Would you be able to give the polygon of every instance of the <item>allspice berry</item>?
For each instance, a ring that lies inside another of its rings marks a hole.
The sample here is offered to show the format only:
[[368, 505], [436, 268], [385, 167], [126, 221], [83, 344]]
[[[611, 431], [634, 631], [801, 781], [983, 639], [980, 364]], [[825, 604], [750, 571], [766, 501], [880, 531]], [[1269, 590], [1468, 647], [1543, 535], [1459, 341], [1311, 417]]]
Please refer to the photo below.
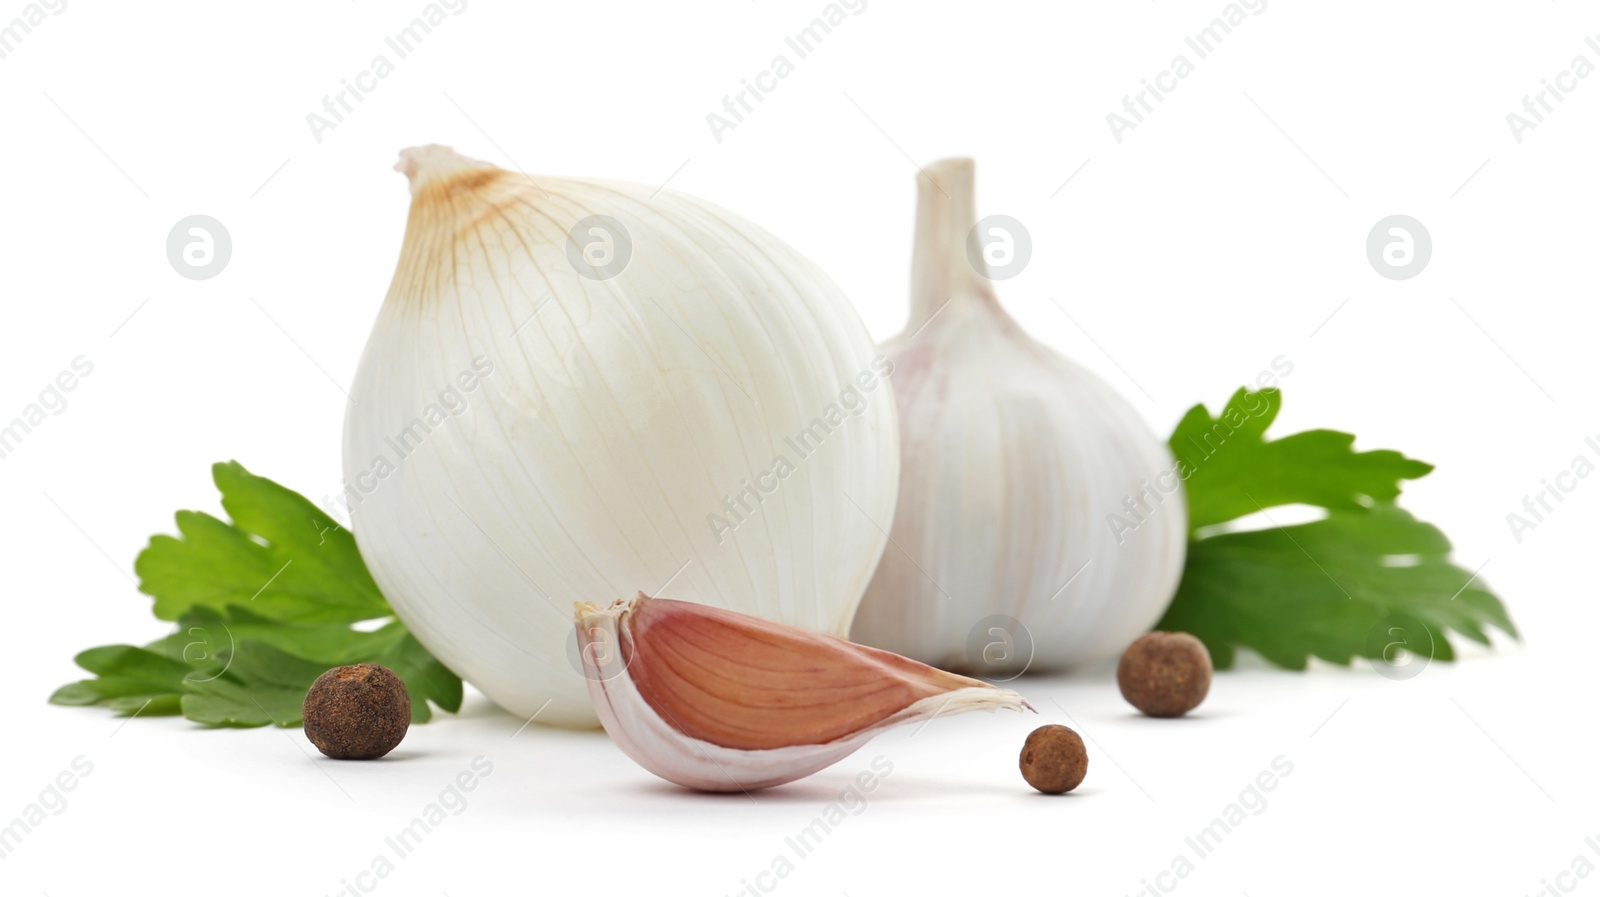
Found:
[[1213, 669], [1209, 655], [1203, 643], [1189, 632], [1149, 632], [1132, 643], [1124, 653], [1118, 666], [1117, 679], [1122, 695], [1135, 707], [1145, 714], [1154, 717], [1179, 717], [1200, 705], [1207, 695]]
[[1036, 729], [1027, 737], [1020, 756], [1019, 765], [1024, 779], [1038, 791], [1048, 794], [1060, 794], [1073, 790], [1084, 780], [1087, 768], [1087, 755], [1083, 740], [1073, 729], [1060, 725], [1046, 725]]
[[384, 756], [402, 741], [408, 729], [411, 716], [411, 701], [403, 681], [391, 670], [379, 664], [362, 663], [334, 668], [320, 675], [307, 692], [303, 708], [304, 726], [307, 737], [323, 754], [336, 759], [374, 759]]

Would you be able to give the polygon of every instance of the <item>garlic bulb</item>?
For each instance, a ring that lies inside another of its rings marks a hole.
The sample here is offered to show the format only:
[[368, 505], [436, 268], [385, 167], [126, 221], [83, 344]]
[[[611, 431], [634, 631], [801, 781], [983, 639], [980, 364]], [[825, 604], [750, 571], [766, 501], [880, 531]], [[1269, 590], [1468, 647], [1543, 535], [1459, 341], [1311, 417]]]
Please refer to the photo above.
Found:
[[939, 666], [993, 676], [1075, 667], [1115, 654], [1158, 620], [1171, 598], [1183, 566], [1187, 525], [1185, 502], [1170, 451], [1123, 399], [1099, 378], [1029, 337], [1000, 307], [975, 242], [992, 236], [976, 233], [973, 163], [958, 158], [933, 164], [919, 182], [910, 321], [903, 333], [880, 347], [893, 362], [902, 451], [901, 489], [887, 549], [851, 630], [853, 639]]
[[705, 791], [753, 790], [792, 781], [824, 768], [850, 754], [887, 728], [973, 710], [1030, 709], [1017, 693], [943, 671], [882, 651], [740, 614], [680, 601], [653, 599], [641, 593], [603, 608], [588, 602], [576, 606], [578, 644], [595, 707], [611, 739], [641, 766], [678, 785]]
[[650, 588], [830, 634], [844, 634], [887, 538], [869, 518], [889, 519], [897, 489], [898, 451], [892, 398], [865, 327], [838, 288], [817, 267], [761, 228], [691, 196], [634, 184], [519, 175], [433, 146], [401, 154], [414, 196], [397, 269], [357, 372], [345, 429], [344, 464], [352, 529], [376, 580], [406, 625], [435, 656], [509, 711], [552, 725], [595, 726], [572, 631], [572, 604]]

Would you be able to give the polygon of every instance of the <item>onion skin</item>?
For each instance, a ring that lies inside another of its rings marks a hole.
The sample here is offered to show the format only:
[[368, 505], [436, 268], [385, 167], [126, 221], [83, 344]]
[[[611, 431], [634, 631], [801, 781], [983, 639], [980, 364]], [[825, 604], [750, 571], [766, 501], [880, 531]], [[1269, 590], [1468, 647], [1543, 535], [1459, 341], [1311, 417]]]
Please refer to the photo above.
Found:
[[[828, 634], [844, 635], [887, 539], [874, 522], [891, 519], [898, 482], [898, 447], [893, 398], [870, 338], [848, 300], [818, 268], [765, 230], [693, 197], [641, 185], [518, 175], [431, 146], [402, 154], [414, 196], [399, 263], [355, 378], [345, 432], [344, 463], [352, 528], [374, 577], [404, 622], [436, 657], [507, 710], [545, 725], [597, 726], [575, 649], [571, 607], [641, 590], [703, 602]], [[632, 258], [612, 277], [582, 276], [569, 254], [569, 230], [594, 214], [624, 222]], [[803, 455], [788, 440], [841, 405], [849, 405]], [[428, 425], [398, 453], [396, 437], [420, 416]], [[462, 407], [427, 416], [454, 389]]]

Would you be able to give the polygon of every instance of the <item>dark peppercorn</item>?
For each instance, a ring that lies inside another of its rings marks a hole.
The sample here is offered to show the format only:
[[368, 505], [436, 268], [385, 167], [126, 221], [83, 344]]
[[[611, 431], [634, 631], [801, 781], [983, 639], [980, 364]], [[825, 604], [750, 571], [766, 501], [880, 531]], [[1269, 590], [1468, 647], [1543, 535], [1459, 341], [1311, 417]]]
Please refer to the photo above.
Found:
[[320, 675], [307, 692], [303, 710], [306, 737], [324, 754], [335, 759], [375, 759], [385, 755], [401, 742], [408, 729], [411, 716], [411, 702], [403, 681], [388, 668], [378, 664], [362, 663], [332, 669]]
[[1085, 777], [1087, 768], [1087, 753], [1082, 739], [1073, 729], [1060, 725], [1046, 725], [1036, 729], [1027, 737], [1021, 753], [1019, 764], [1024, 779], [1039, 791], [1048, 794], [1061, 794], [1076, 788]]
[[1122, 656], [1117, 673], [1119, 687], [1124, 697], [1141, 712], [1154, 717], [1179, 717], [1200, 705], [1207, 695], [1212, 674], [1212, 665], [1208, 652], [1200, 640], [1187, 632], [1149, 632], [1132, 643]]

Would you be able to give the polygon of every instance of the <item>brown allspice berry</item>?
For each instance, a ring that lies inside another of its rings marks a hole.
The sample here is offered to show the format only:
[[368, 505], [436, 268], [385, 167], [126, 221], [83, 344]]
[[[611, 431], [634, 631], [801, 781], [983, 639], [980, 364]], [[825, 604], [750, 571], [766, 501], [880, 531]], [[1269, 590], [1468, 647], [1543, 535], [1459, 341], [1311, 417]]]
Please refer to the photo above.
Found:
[[361, 663], [331, 669], [319, 676], [308, 691], [303, 705], [304, 727], [307, 737], [323, 754], [336, 759], [376, 759], [387, 754], [402, 741], [409, 727], [411, 716], [411, 701], [404, 683], [393, 671], [379, 664]]
[[1144, 714], [1154, 717], [1179, 717], [1200, 705], [1208, 694], [1213, 669], [1209, 655], [1202, 641], [1189, 633], [1155, 631], [1146, 634], [1132, 643], [1123, 654], [1117, 670], [1118, 685], [1125, 699]]
[[1053, 724], [1036, 728], [1027, 738], [1020, 755], [1019, 764], [1024, 779], [1038, 791], [1048, 794], [1060, 794], [1073, 790], [1083, 781], [1087, 770], [1087, 755], [1083, 740], [1074, 730], [1065, 726]]

